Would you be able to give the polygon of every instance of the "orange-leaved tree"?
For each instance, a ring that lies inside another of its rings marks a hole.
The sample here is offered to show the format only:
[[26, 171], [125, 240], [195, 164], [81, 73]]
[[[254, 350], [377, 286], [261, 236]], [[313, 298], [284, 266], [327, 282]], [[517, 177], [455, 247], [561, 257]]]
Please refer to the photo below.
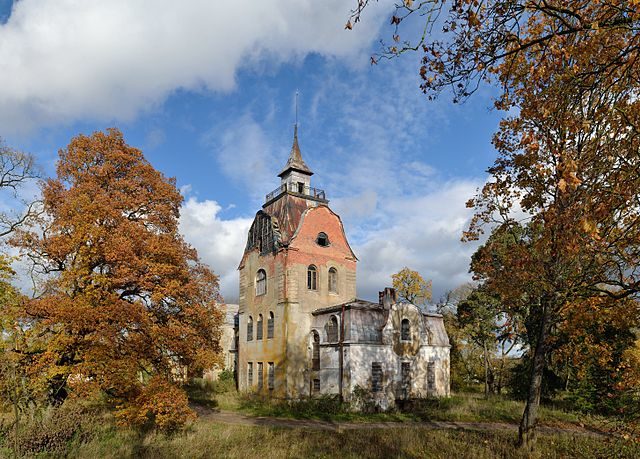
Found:
[[20, 232], [14, 241], [48, 277], [44, 293], [26, 304], [24, 312], [27, 333], [45, 338], [39, 349], [33, 349], [30, 371], [33, 382], [56, 404], [71, 396], [86, 396], [102, 392], [116, 407], [119, 420], [126, 423], [154, 421], [160, 428], [176, 428], [192, 417], [185, 393], [179, 386], [186, 371], [195, 372], [216, 364], [219, 350], [220, 298], [217, 276], [199, 261], [196, 251], [186, 243], [178, 232], [179, 211], [183, 199], [176, 187], [174, 179], [167, 178], [149, 164], [140, 150], [127, 145], [117, 128], [89, 136], [78, 135], [59, 154], [57, 177], [46, 181], [42, 188], [44, 211], [38, 230]]
[[[422, 90], [432, 98], [447, 89], [453, 90], [455, 100], [465, 99], [484, 81], [496, 81], [501, 89], [495, 107], [508, 112], [493, 140], [499, 156], [489, 171], [491, 178], [470, 204], [477, 212], [466, 238], [475, 239], [488, 225], [494, 236], [474, 259], [473, 272], [506, 305], [526, 313], [532, 351], [532, 368], [528, 396], [520, 427], [520, 444], [533, 446], [543, 372], [553, 341], [553, 334], [562, 316], [579, 300], [606, 295], [616, 300], [640, 293], [640, 215], [638, 209], [640, 182], [638, 149], [640, 144], [640, 103], [637, 96], [640, 85], [640, 3], [619, 0], [537, 1], [520, 0], [434, 1], [417, 2], [405, 1], [399, 4], [391, 21], [394, 27], [394, 43], [382, 52], [387, 58], [409, 50], [424, 52], [421, 66]], [[408, 17], [417, 17], [424, 12], [425, 32], [415, 41], [400, 38], [401, 26]], [[351, 20], [356, 21], [369, 0], [359, 0]], [[434, 27], [440, 27], [442, 34], [430, 34]], [[516, 219], [525, 221], [523, 233]]]
[[392, 283], [393, 287], [396, 291], [399, 298], [419, 306], [424, 305], [432, 299], [432, 281], [427, 281], [416, 271], [412, 270], [407, 267], [405, 267], [398, 272], [392, 275]]

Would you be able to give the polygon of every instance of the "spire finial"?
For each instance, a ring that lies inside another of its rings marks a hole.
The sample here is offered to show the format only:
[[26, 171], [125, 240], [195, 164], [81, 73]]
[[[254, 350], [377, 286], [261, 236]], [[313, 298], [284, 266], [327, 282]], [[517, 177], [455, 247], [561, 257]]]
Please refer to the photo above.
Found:
[[297, 134], [298, 115], [298, 98], [299, 94], [298, 90], [296, 90], [295, 101], [295, 128]]

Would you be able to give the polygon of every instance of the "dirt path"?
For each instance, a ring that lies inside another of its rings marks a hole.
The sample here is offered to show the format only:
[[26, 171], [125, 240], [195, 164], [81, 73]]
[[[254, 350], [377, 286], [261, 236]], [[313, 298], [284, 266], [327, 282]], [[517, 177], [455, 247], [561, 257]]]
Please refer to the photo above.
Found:
[[[374, 422], [368, 423], [334, 422], [327, 421], [250, 416], [228, 411], [214, 411], [201, 406], [193, 406], [200, 417], [215, 422], [234, 425], [263, 426], [286, 428], [296, 428], [320, 430], [337, 431], [360, 429], [379, 429], [409, 427], [414, 427], [437, 430], [499, 431], [505, 430], [517, 432], [518, 428], [516, 424], [503, 423], [475, 422], [430, 421], [416, 422]], [[540, 426], [538, 431], [542, 434], [561, 434], [580, 435], [600, 437], [607, 436], [605, 433], [578, 427], [558, 427]]]

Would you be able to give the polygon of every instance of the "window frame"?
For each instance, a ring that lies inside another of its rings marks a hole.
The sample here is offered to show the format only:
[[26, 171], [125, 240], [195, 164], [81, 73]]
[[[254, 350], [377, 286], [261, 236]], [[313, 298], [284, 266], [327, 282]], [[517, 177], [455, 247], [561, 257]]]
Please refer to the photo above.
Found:
[[247, 384], [250, 389], [253, 385], [254, 380], [253, 379], [253, 362], [248, 362], [247, 365]]
[[258, 296], [266, 295], [267, 291], [267, 275], [265, 269], [259, 269], [256, 274], [255, 283], [255, 295]]
[[253, 318], [252, 316], [248, 316], [247, 325], [247, 333], [246, 340], [249, 341], [253, 341]]
[[332, 314], [327, 322], [327, 330], [326, 328], [327, 336], [327, 342], [331, 343], [335, 343], [339, 342], [340, 336], [339, 322], [337, 316]]
[[372, 362], [371, 364], [372, 392], [376, 393], [377, 392], [382, 392], [383, 388], [383, 373], [382, 366], [381, 362]]
[[267, 377], [268, 381], [267, 388], [268, 386], [268, 390], [273, 391], [275, 386], [275, 366], [274, 362], [268, 362], [268, 373]]
[[263, 362], [257, 362], [257, 386], [258, 390], [262, 390], [263, 386], [264, 372], [264, 367]]
[[307, 268], [307, 289], [311, 291], [318, 291], [318, 268], [314, 265], [309, 265]]
[[257, 327], [256, 332], [256, 340], [262, 340], [263, 338], [263, 315], [259, 313], [256, 323]]
[[312, 371], [320, 371], [320, 337], [319, 333], [314, 329], [312, 332]]
[[[401, 322], [400, 339], [403, 342], [410, 342], [412, 341], [411, 330], [411, 324], [408, 318], [403, 318]], [[406, 329], [405, 327], [406, 324]]]
[[[331, 243], [329, 238], [327, 234], [326, 233], [321, 231], [318, 234], [315, 241], [318, 246], [322, 247], [326, 247], [330, 246]], [[323, 239], [324, 243], [319, 242]]]
[[267, 322], [267, 339], [273, 339], [274, 337], [274, 328], [275, 316], [273, 312], [274, 311], [269, 311], [269, 316]]
[[338, 294], [338, 272], [337, 268], [333, 267], [330, 267], [328, 271], [328, 289], [329, 293]]

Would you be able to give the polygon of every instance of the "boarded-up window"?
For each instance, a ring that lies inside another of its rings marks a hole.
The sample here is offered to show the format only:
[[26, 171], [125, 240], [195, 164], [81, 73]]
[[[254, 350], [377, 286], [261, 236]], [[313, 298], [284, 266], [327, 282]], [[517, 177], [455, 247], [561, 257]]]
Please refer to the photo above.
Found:
[[264, 270], [260, 269], [257, 273], [256, 278], [256, 294], [257, 296], [266, 294], [267, 284], [267, 278], [266, 273]]
[[262, 362], [258, 362], [258, 366], [257, 379], [258, 377], [257, 383], [258, 389], [261, 390], [263, 386], [263, 364]]
[[307, 288], [310, 290], [317, 290], [317, 269], [314, 265], [310, 265], [308, 268], [307, 275]]
[[258, 317], [257, 324], [256, 339], [258, 340], [262, 340], [263, 338], [263, 317], [260, 313]]
[[434, 392], [435, 392], [436, 381], [435, 368], [435, 362], [431, 361], [427, 363], [427, 388], [430, 395]]
[[408, 319], [403, 319], [401, 323], [401, 340], [404, 341], [409, 341], [411, 340], [411, 336], [410, 323]]
[[248, 362], [247, 373], [247, 384], [249, 388], [253, 386], [253, 364], [252, 362]]
[[373, 362], [371, 371], [372, 375], [372, 392], [378, 392], [382, 391], [382, 376], [383, 376], [381, 363], [377, 362]]
[[247, 341], [252, 341], [253, 339], [253, 318], [250, 316], [249, 316], [247, 324]]
[[320, 393], [320, 379], [314, 379], [313, 382], [313, 393], [316, 394]]
[[269, 312], [269, 316], [267, 326], [267, 339], [272, 339], [274, 336], [274, 314], [273, 312]]
[[275, 375], [275, 367], [273, 362], [269, 362], [268, 365], [268, 387], [269, 391], [274, 389]]
[[319, 342], [320, 340], [318, 332], [314, 330], [312, 333], [313, 337], [312, 348], [312, 370], [320, 370], [320, 355]]
[[331, 268], [329, 269], [328, 276], [328, 286], [329, 292], [333, 293], [337, 293], [338, 291], [338, 274], [336, 268]]
[[331, 316], [328, 322], [326, 327], [327, 335], [327, 341], [333, 343], [338, 342], [338, 322], [336, 316]]
[[401, 362], [401, 381], [402, 399], [408, 399], [410, 394], [411, 386], [411, 364], [408, 362]]

